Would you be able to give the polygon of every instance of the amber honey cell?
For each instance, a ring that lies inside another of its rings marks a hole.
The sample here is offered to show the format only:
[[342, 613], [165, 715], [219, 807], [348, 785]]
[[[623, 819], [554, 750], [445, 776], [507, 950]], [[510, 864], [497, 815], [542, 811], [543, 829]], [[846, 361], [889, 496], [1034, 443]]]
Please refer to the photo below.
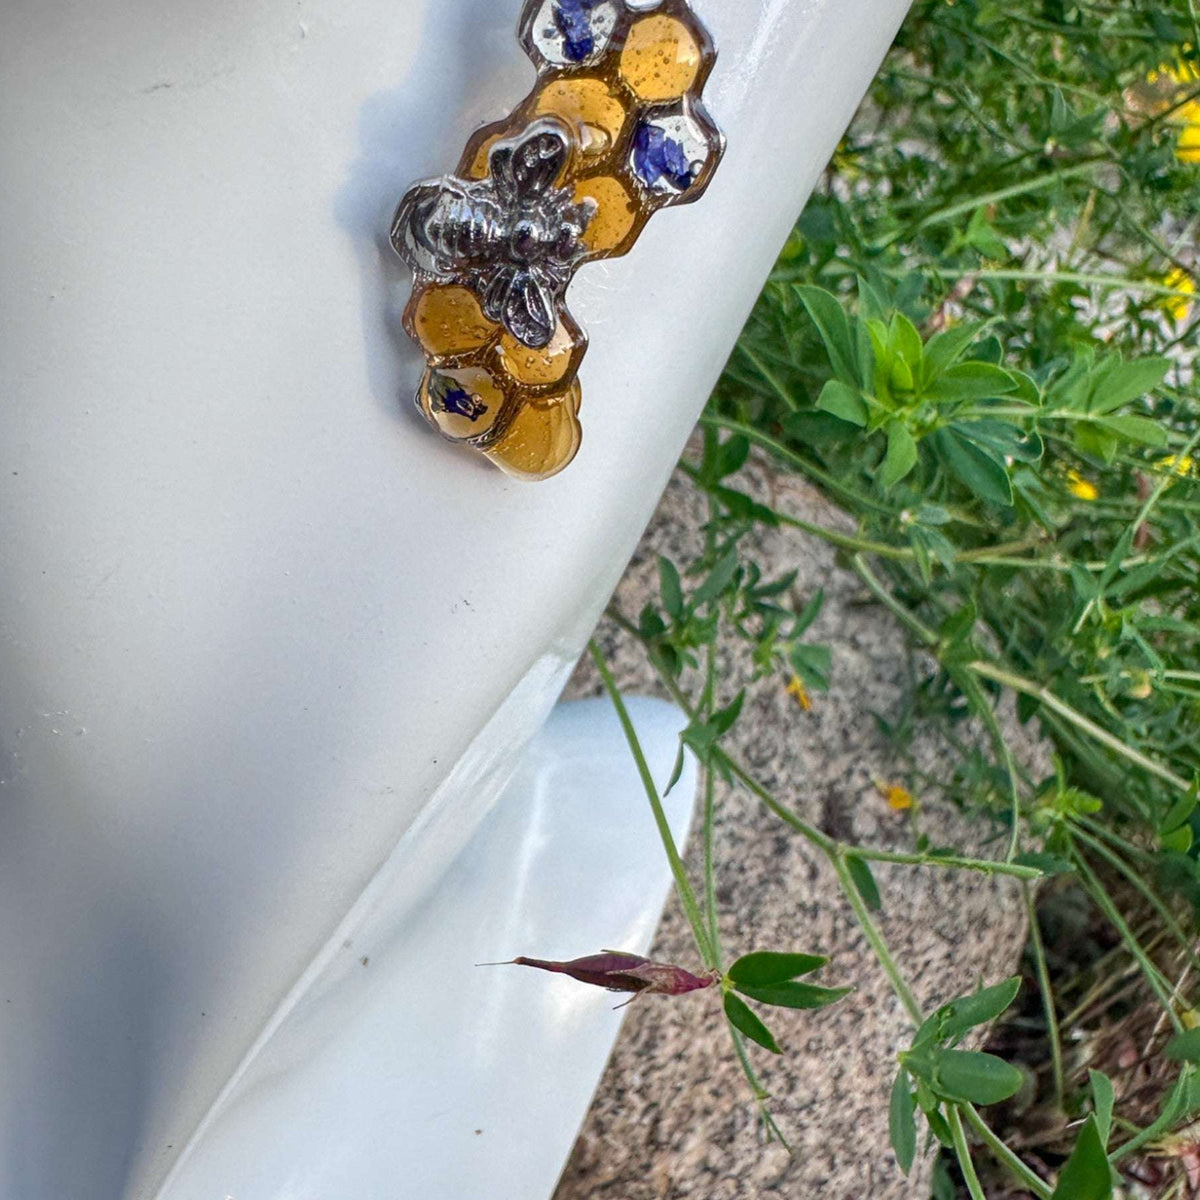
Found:
[[551, 79], [537, 93], [533, 111], [538, 115], [556, 115], [568, 122], [576, 131], [581, 153], [586, 160], [604, 157], [614, 146], [622, 133], [628, 113], [623, 104], [603, 80], [587, 76]]
[[629, 30], [620, 58], [620, 75], [640, 100], [654, 102], [677, 100], [690, 90], [697, 79], [703, 62], [703, 50], [696, 36], [684, 22], [673, 16], [662, 14], [648, 16], [634, 23]]
[[425, 351], [435, 357], [453, 356], [481, 348], [491, 340], [500, 327], [483, 315], [479, 301], [470, 289], [457, 285], [432, 285], [421, 293], [413, 309], [412, 322], [418, 340]]
[[581, 400], [581, 388], [576, 380], [563, 392], [549, 399], [525, 404], [518, 412], [500, 439], [486, 451], [488, 457], [507, 473], [522, 480], [535, 481], [546, 479], [560, 472], [575, 458], [582, 441], [582, 431], [578, 417]]
[[597, 205], [596, 211], [583, 235], [583, 240], [590, 253], [597, 254], [615, 251], [628, 239], [639, 216], [636, 202], [623, 182], [612, 176], [598, 176], [580, 180], [575, 186], [573, 200], [578, 203], [585, 199], [592, 199]]
[[560, 382], [570, 369], [580, 341], [561, 320], [551, 341], [544, 348], [534, 349], [524, 345], [506, 331], [501, 336], [498, 349], [501, 363], [508, 375], [519, 383], [533, 387], [547, 386]]

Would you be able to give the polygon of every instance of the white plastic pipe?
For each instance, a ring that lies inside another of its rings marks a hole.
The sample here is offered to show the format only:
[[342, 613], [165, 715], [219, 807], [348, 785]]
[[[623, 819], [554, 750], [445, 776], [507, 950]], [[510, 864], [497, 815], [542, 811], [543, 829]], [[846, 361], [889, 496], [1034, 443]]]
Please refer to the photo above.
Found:
[[570, 304], [592, 338], [583, 367], [585, 448], [564, 476], [524, 486], [434, 437], [409, 407], [420, 363], [397, 323], [408, 281], [385, 242], [389, 214], [409, 182], [452, 168], [472, 127], [505, 113], [527, 91], [532, 70], [515, 41], [518, 0], [225, 0], [181, 6], [150, 0], [11, 0], [0, 6], [0, 1086], [0, 1195], [25, 1200], [149, 1199], [364, 889], [407, 833], [418, 898], [470, 837], [543, 720], [629, 557], [778, 250], [904, 15], [907, 0], [695, 0], [721, 51], [705, 102], [728, 136], [728, 156], [702, 202], [657, 215], [628, 257], [581, 271]]

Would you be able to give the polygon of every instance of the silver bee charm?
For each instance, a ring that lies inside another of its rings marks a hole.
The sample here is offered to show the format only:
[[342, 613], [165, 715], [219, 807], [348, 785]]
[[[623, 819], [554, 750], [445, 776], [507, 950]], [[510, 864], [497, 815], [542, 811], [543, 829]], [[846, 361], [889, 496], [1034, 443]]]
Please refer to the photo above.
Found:
[[440, 282], [462, 281], [480, 296], [484, 315], [501, 324], [521, 343], [537, 350], [549, 344], [558, 324], [558, 309], [567, 284], [586, 252], [582, 237], [596, 210], [594, 201], [573, 202], [571, 192], [559, 186], [574, 151], [574, 135], [564, 123], [552, 117], [534, 120], [516, 137], [495, 143], [489, 154], [489, 177], [473, 182], [450, 176], [413, 185], [400, 204], [390, 233], [393, 246], [414, 272]]

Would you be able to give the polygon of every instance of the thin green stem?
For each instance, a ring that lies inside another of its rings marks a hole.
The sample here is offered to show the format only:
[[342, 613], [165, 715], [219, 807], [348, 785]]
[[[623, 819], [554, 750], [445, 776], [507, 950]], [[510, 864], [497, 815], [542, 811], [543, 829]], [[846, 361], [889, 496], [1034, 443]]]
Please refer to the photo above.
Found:
[[914, 1023], [919, 1026], [924, 1018], [923, 1012], [898, 967], [883, 936], [878, 929], [852, 877], [843, 852], [836, 852], [829, 856], [845, 895], [854, 911], [857, 920], [891, 984], [892, 988]]
[[634, 727], [604, 655], [597, 643], [592, 641], [589, 648], [608, 694], [614, 706], [639, 773], [665, 850], [683, 910], [692, 930], [702, 960], [707, 968], [718, 969], [717, 956], [709, 939], [703, 916], [677, 847], [654, 780]]
[[1048, 1041], [1050, 1045], [1055, 1109], [1058, 1113], [1064, 1111], [1065, 1080], [1060, 1027], [1057, 1016], [1054, 992], [1050, 977], [1046, 953], [1041, 931], [1039, 919], [1031, 888], [1026, 884], [1022, 889], [1027, 915], [1031, 944], [1046, 1023]]
[[946, 1115], [951, 1132], [956, 1156], [966, 1184], [971, 1200], [987, 1200], [975, 1168], [967, 1142], [958, 1107], [954, 1104], [947, 1104]]
[[1073, 846], [1072, 860], [1091, 898], [1117, 930], [1130, 953], [1134, 957], [1163, 1007], [1176, 1032], [1183, 1032], [1183, 1026], [1171, 996], [1169, 984], [1165, 986], [1160, 973], [1109, 896], [1102, 883], [1095, 875], [1082, 853]]
[[1043, 1200], [1050, 1200], [1052, 1193], [1051, 1188], [1018, 1157], [989, 1126], [973, 1105], [964, 1102], [959, 1107], [969, 1123], [1001, 1164], [1027, 1189]]
[[1049, 709], [1068, 721], [1110, 750], [1166, 782], [1184, 794], [1188, 793], [1191, 785], [1176, 773], [1132, 747], [1126, 745], [1113, 735], [1057, 697], [1049, 689], [987, 662], [975, 661], [968, 668], [982, 677], [987, 678], [1038, 700]]

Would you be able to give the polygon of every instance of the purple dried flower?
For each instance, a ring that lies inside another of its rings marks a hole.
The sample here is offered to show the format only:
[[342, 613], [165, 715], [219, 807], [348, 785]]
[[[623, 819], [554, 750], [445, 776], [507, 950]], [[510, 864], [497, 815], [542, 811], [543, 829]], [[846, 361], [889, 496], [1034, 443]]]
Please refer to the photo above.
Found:
[[579, 981], [611, 991], [678, 996], [713, 986], [722, 978], [718, 972], [709, 972], [698, 976], [678, 966], [654, 962], [642, 956], [613, 951], [605, 951], [600, 954], [563, 962], [520, 957], [505, 965], [521, 965], [555, 973], [565, 974]]

